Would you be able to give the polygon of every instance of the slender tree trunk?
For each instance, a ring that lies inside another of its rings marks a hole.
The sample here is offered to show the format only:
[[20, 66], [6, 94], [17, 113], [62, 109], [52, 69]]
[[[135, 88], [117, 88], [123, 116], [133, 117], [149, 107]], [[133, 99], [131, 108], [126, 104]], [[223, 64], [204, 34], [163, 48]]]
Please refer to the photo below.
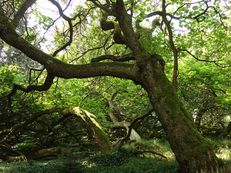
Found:
[[147, 58], [137, 69], [137, 74], [140, 79], [142, 85], [148, 93], [149, 97], [154, 109], [157, 114], [162, 125], [166, 133], [168, 140], [173, 151], [179, 164], [180, 170], [181, 173], [212, 172], [218, 169], [222, 166], [218, 159], [215, 155], [213, 151], [210, 143], [203, 138], [201, 134], [197, 131], [196, 127], [191, 117], [184, 108], [182, 104], [179, 100], [171, 84], [164, 73], [163, 64], [159, 59], [151, 57], [153, 58]]

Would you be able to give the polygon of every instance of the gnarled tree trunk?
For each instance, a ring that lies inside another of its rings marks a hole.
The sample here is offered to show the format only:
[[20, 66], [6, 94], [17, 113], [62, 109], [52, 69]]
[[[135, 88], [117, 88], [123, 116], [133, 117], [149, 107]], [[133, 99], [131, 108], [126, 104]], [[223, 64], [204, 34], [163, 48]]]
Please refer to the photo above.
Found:
[[214, 153], [209, 142], [205, 140], [202, 136], [196, 129], [191, 116], [187, 112], [182, 105], [177, 96], [172, 86], [164, 73], [162, 64], [158, 59], [151, 57], [153, 58], [146, 59], [143, 64], [139, 68], [138, 74], [142, 85], [148, 93], [149, 97], [154, 109], [157, 114], [160, 121], [167, 135], [168, 140], [179, 164], [181, 173], [209, 172], [217, 170], [221, 170], [221, 165], [218, 159]]

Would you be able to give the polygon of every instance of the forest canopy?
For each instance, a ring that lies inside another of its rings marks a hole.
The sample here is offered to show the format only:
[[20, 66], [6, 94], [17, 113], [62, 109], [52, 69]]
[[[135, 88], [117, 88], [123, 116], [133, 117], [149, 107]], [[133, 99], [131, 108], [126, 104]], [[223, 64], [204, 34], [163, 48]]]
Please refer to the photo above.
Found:
[[[231, 1], [219, 0], [184, 1], [166, 0], [159, 1], [147, 0], [83, 0], [79, 1], [69, 0], [0, 0], [0, 119], [0, 159], [4, 161], [17, 160], [39, 160], [49, 157], [77, 155], [83, 157], [89, 156], [100, 165], [100, 159], [106, 157], [117, 163], [121, 163], [130, 157], [146, 157], [148, 166], [152, 162], [154, 169], [156, 161], [148, 159], [156, 157], [162, 160], [164, 164], [168, 163], [172, 172], [177, 171], [182, 173], [211, 172], [229, 173], [230, 169], [231, 152], [228, 157], [221, 156], [220, 151], [229, 151], [231, 147], [230, 139], [231, 135], [231, 33]], [[83, 167], [79, 159], [69, 158], [68, 163], [76, 161]], [[125, 166], [115, 171], [121, 170], [125, 172]], [[173, 166], [170, 160], [177, 164]]]

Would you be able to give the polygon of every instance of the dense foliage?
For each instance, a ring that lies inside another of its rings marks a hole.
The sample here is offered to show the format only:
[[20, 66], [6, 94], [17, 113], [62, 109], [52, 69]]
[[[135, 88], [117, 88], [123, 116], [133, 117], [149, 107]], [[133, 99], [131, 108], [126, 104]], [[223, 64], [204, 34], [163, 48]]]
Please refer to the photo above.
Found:
[[[231, 53], [230, 16], [231, 3], [227, 1], [158, 1], [144, 0], [140, 1], [114, 0], [97, 1], [93, 0], [81, 1], [51, 0], [44, 5], [49, 9], [44, 8], [43, 1], [28, 0], [0, 1], [1, 16], [0, 21], [0, 91], [0, 161], [10, 161], [23, 160], [28, 162], [21, 165], [13, 164], [0, 166], [3, 172], [63, 172], [144, 172], [176, 172], [179, 163], [181, 169], [182, 162], [173, 156], [172, 149], [176, 157], [180, 157], [171, 139], [175, 134], [171, 134], [168, 126], [175, 126], [183, 128], [184, 122], [200, 142], [203, 135], [206, 139], [202, 146], [209, 146], [209, 151], [214, 150], [219, 158], [229, 165], [231, 158], [230, 148], [231, 128], [231, 62], [230, 57]], [[153, 58], [160, 72], [152, 78], [161, 83], [149, 83], [148, 73], [143, 73], [149, 58]], [[131, 18], [127, 27], [114, 8], [121, 2], [124, 6], [125, 11]], [[9, 22], [11, 27], [17, 31], [17, 39], [12, 41], [13, 35], [8, 36], [5, 30], [6, 18]], [[162, 111], [169, 108], [174, 113], [168, 117]], [[172, 118], [177, 124], [167, 124], [168, 118]], [[179, 114], [183, 121], [176, 120], [175, 114]], [[153, 99], [156, 93], [152, 91], [163, 92]], [[84, 111], [80, 113], [75, 111], [77, 107]], [[34, 52], [28, 51], [27, 42]], [[171, 88], [168, 87], [168, 80], [172, 82]], [[182, 141], [182, 146], [186, 148], [187, 144]], [[162, 79], [162, 73], [168, 77]], [[174, 96], [178, 95], [180, 102]], [[49, 75], [53, 78], [49, 82]], [[105, 145], [101, 141], [108, 141]], [[71, 73], [76, 66], [76, 71]], [[185, 110], [180, 106], [185, 105]], [[191, 143], [185, 137], [185, 141]]]

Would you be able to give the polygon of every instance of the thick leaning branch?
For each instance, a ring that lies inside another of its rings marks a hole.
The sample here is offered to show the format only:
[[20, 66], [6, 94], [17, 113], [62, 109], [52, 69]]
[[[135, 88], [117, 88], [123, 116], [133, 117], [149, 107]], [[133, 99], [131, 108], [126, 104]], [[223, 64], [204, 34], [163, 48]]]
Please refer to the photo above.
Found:
[[48, 73], [52, 74], [57, 77], [66, 78], [84, 78], [100, 76], [112, 76], [122, 78], [130, 79], [136, 81], [134, 70], [134, 65], [118, 62], [106, 62], [94, 63], [79, 65], [68, 64], [56, 59], [35, 47], [28, 42], [17, 34], [12, 24], [8, 20], [8, 19], [0, 9], [0, 38], [8, 44], [18, 49], [24, 53], [28, 57], [44, 66], [48, 72]]
[[117, 0], [115, 5], [114, 12], [116, 14], [115, 16], [117, 19], [119, 23], [119, 25], [124, 35], [125, 40], [130, 49], [134, 51], [135, 54], [140, 52], [141, 50], [142, 49], [136, 34], [135, 33], [134, 29], [133, 31], [132, 21], [132, 17], [128, 14], [126, 9], [125, 8], [123, 0]]

